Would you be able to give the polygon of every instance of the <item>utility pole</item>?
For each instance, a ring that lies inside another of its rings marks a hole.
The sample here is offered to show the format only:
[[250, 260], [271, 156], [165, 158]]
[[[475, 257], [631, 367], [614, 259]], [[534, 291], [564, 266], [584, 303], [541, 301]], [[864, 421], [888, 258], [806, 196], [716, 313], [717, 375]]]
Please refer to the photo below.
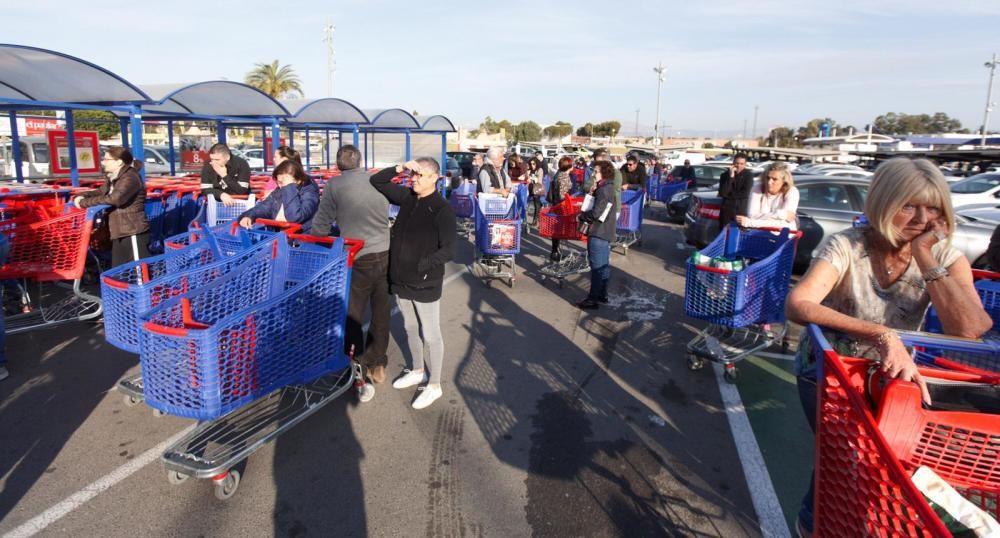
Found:
[[634, 136], [638, 138], [639, 136], [639, 117], [640, 109], [638, 108], [637, 107], [636, 111]]
[[333, 90], [334, 74], [336, 67], [335, 52], [333, 44], [333, 35], [336, 27], [328, 20], [327, 24], [324, 28], [324, 36], [322, 40], [327, 46], [327, 97], [333, 97]]
[[754, 112], [752, 132], [752, 136], [755, 140], [756, 138], [757, 128], [758, 114], [759, 106], [755, 104], [754, 108]]
[[989, 121], [993, 106], [992, 98], [993, 84], [996, 69], [1000, 62], [996, 53], [994, 53], [991, 60], [985, 63], [984, 66], [990, 69], [990, 74], [986, 104], [983, 123], [981, 133], [981, 146], [985, 147]]
[[654, 146], [660, 146], [660, 101], [662, 85], [665, 79], [665, 74], [669, 68], [662, 66], [662, 62], [658, 62], [658, 66], [652, 69], [657, 73], [658, 81], [656, 115], [656, 119], [654, 129], [654, 138], [653, 142]]
[[743, 125], [742, 136], [741, 138], [745, 140], [746, 139], [747, 129], [747, 119], [744, 119]]

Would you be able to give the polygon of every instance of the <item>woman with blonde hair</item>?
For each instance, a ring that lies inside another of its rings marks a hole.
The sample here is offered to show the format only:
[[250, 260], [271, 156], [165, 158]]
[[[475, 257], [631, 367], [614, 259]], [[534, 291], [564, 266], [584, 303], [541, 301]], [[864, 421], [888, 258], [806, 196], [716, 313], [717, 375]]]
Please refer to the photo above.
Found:
[[797, 229], [797, 221], [796, 214], [799, 201], [799, 191], [794, 185], [794, 180], [786, 163], [772, 163], [762, 172], [760, 182], [753, 187], [748, 206], [748, 216], [739, 215], [735, 217], [739, 226], [753, 228], [782, 228]]
[[[925, 401], [930, 404], [930, 396], [913, 360], [895, 330], [919, 330], [929, 305], [935, 305], [945, 334], [971, 338], [977, 338], [991, 328], [992, 320], [982, 307], [974, 285], [969, 261], [950, 244], [955, 225], [955, 217], [947, 184], [939, 169], [928, 160], [895, 158], [882, 163], [875, 172], [865, 204], [865, 213], [870, 224], [836, 233], [825, 240], [804, 277], [790, 292], [786, 305], [787, 319], [803, 325], [814, 323], [824, 328], [825, 335], [838, 353], [873, 360], [889, 377], [916, 382], [920, 387]], [[800, 343], [796, 363], [800, 399], [811, 427], [816, 430], [816, 373], [807, 336]], [[801, 536], [810, 536], [813, 529], [813, 484], [811, 484], [800, 509], [798, 525]]]

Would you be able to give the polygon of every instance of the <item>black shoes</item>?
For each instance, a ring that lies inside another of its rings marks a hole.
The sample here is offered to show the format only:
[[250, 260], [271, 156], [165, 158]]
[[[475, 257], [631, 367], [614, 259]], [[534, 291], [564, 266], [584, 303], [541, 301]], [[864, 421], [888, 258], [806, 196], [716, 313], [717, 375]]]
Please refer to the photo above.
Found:
[[588, 298], [581, 301], [576, 304], [577, 307], [583, 310], [595, 310], [599, 308], [600, 304], [592, 299]]
[[554, 262], [558, 262], [562, 260], [562, 256], [561, 252], [556, 251], [558, 252], [551, 252], [549, 257], [550, 261]]

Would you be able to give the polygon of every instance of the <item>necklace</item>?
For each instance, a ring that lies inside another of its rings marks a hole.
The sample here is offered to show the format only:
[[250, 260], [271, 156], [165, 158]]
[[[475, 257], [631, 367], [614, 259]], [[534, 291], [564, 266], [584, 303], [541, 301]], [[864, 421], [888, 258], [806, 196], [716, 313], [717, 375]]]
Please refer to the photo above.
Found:
[[[885, 255], [882, 261], [885, 270], [887, 275], [891, 276], [899, 270], [905, 270], [909, 265], [912, 258], [912, 254], [906, 257], [905, 261], [890, 255]], [[902, 269], [896, 269], [892, 266], [890, 262], [895, 260], [899, 260], [902, 264]]]

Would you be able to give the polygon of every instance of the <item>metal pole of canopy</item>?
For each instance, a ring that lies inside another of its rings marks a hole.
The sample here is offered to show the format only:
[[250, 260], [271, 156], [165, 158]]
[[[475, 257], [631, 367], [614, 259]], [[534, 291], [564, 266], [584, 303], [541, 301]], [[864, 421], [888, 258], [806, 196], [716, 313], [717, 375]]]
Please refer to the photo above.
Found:
[[[271, 145], [272, 155], [280, 145], [280, 127], [277, 119], [272, 119], [271, 129], [271, 133], [272, 143]], [[267, 157], [265, 156], [265, 162]]]
[[216, 121], [217, 138], [219, 143], [227, 144], [227, 138], [226, 127], [222, 121]]
[[447, 143], [446, 141], [447, 133], [441, 133], [441, 160], [440, 162], [442, 174], [445, 178], [440, 189], [442, 196], [445, 196], [447, 192], [446, 190], [448, 181], [447, 176]]
[[8, 113], [9, 117], [11, 132], [12, 136], [11, 137], [12, 145], [11, 145], [14, 168], [14, 174], [18, 182], [23, 182], [24, 180], [22, 168], [22, 157], [20, 147], [19, 136], [16, 118], [16, 111], [13, 110]]
[[128, 133], [129, 119], [123, 117], [119, 119], [120, 123], [120, 133], [121, 137], [122, 147], [126, 148], [130, 148], [128, 137]]
[[173, 124], [173, 120], [167, 120], [168, 138], [168, 154], [170, 175], [172, 176], [176, 175], [175, 154]]
[[404, 162], [408, 162], [411, 158], [411, 138], [410, 131], [408, 128], [405, 132], [405, 158]]
[[[262, 151], [264, 163], [264, 171], [267, 171], [268, 168], [267, 163], [269, 155], [267, 155], [267, 145], [266, 140], [268, 136], [267, 133], [267, 126], [262, 124], [262, 145], [263, 151]], [[271, 154], [273, 155], [277, 147], [275, 143], [275, 139], [272, 138], [271, 150]]]
[[[74, 121], [72, 110], [65, 110], [66, 115], [65, 118], [67, 134], [67, 146], [69, 154], [70, 170], [71, 181], [74, 187], [79, 187], [79, 173], [77, 160]], [[58, 158], [58, 148], [53, 148], [57, 150], [55, 155], [50, 156], [50, 162]]]
[[[142, 112], [140, 106], [132, 104], [130, 114], [131, 134], [132, 150], [133, 158], [141, 163], [145, 162], [144, 155], [142, 137], [143, 130], [142, 119]], [[146, 169], [144, 165], [139, 171], [142, 182], [145, 183], [146, 175]]]
[[325, 168], [330, 170], [330, 130], [326, 128], [325, 135]]
[[311, 162], [310, 155], [310, 129], [307, 125], [305, 128], [305, 167], [307, 171], [310, 167]]
[[368, 155], [369, 149], [369, 134], [367, 131], [364, 136], [365, 140], [364, 159], [364, 166], [367, 171], [369, 167]]
[[359, 145], [359, 129], [357, 125], [355, 124], [353, 128], [353, 145], [357, 148]]

